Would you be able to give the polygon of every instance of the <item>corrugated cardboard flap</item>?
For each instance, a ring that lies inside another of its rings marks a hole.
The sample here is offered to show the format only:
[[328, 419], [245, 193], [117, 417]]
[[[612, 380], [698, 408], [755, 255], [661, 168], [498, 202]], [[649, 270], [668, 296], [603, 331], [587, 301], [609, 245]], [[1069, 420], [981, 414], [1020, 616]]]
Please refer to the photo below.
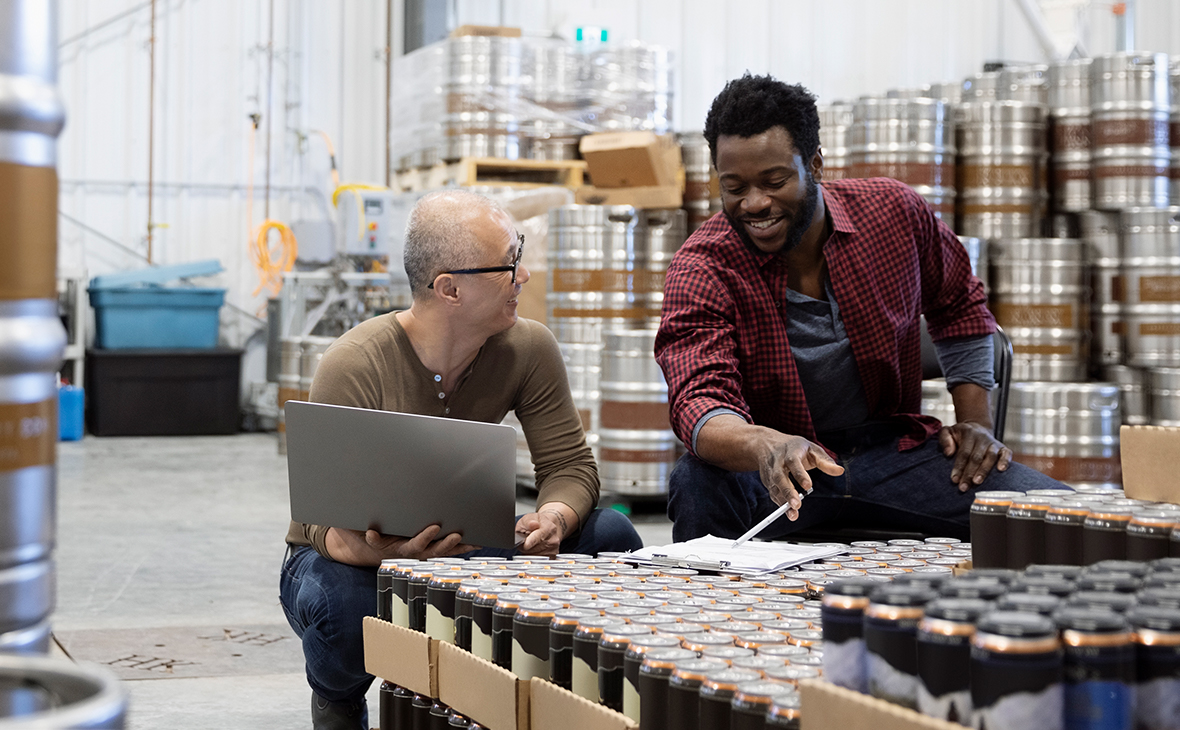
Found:
[[492, 730], [528, 730], [529, 706], [529, 685], [519, 681], [516, 675], [451, 644], [443, 642], [439, 647], [438, 668], [438, 697], [444, 703]]
[[624, 715], [587, 700], [550, 682], [534, 677], [531, 681], [531, 701], [530, 705], [531, 725], [534, 730], [635, 730], [639, 726]]
[[365, 666], [367, 672], [423, 695], [438, 697], [438, 642], [423, 633], [407, 629], [373, 617], [365, 617], [363, 621]]
[[963, 726], [925, 716], [906, 708], [819, 680], [805, 680], [800, 683], [802, 729], [810, 730], [963, 730]]
[[458, 27], [449, 33], [449, 37], [480, 36], [488, 36], [517, 38], [521, 37], [522, 33], [521, 29], [517, 27], [487, 26], [474, 25], [463, 25]]
[[576, 191], [576, 203], [586, 205], [630, 205], [637, 208], [679, 208], [683, 203], [683, 195], [680, 187], [676, 185], [616, 188], [604, 188], [586, 185]]
[[1120, 427], [1120, 446], [1123, 486], [1128, 498], [1180, 504], [1180, 470], [1176, 467], [1180, 458], [1180, 428], [1153, 426], [1125, 426]]

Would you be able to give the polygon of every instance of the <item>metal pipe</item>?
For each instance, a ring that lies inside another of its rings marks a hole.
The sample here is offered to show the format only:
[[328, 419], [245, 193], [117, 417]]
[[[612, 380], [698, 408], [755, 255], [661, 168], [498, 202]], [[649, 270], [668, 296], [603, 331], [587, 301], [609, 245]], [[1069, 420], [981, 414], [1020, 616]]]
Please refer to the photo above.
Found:
[[271, 151], [272, 129], [273, 96], [274, 27], [274, 0], [269, 0], [269, 24], [267, 50], [267, 99], [266, 120], [267, 124], [266, 137], [265, 188], [264, 219], [270, 220], [269, 209], [271, 185]]
[[1035, 0], [1017, 0], [1017, 3], [1035, 36], [1050, 60], [1058, 60], [1064, 56], [1058, 49], [1055, 41], [1049, 29], [1042, 10]]
[[1126, 0], [1122, 2], [1116, 2], [1112, 9], [1116, 17], [1116, 50], [1120, 52], [1126, 52], [1135, 50], [1135, 0]]
[[387, 0], [386, 5], [387, 20], [385, 52], [385, 67], [386, 75], [385, 98], [385, 186], [391, 186], [393, 173], [392, 152], [390, 139], [391, 135], [392, 62], [393, 38], [393, 0]]
[[149, 103], [148, 168], [147, 211], [147, 260], [151, 264], [153, 249], [153, 191], [152, 184], [154, 177], [154, 111], [155, 89], [155, 56], [157, 5], [156, 0], [151, 1], [151, 12], [149, 50], [150, 57], [149, 64]]

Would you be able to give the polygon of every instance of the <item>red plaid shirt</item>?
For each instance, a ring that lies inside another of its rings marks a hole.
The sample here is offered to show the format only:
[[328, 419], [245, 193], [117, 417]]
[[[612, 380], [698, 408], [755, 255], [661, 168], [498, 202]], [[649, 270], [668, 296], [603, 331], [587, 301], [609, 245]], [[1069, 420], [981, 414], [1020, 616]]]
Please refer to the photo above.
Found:
[[[932, 339], [992, 334], [995, 325], [981, 281], [972, 275], [966, 250], [955, 235], [908, 186], [887, 178], [831, 181], [822, 184], [823, 197], [833, 231], [823, 248], [830, 279], [865, 392], [871, 421], [898, 421], [907, 427], [900, 450], [914, 448], [938, 432], [940, 425], [936, 418], [920, 415], [921, 380], [919, 315], [925, 313]], [[654, 351], [668, 383], [672, 425], [680, 439], [691, 448], [693, 429], [705, 414], [720, 407], [734, 410], [750, 422], [817, 441], [816, 434], [788, 340], [785, 319], [786, 264], [781, 257], [747, 247], [723, 213], [713, 216], [688, 239], [672, 260], [667, 272], [662, 317]]]

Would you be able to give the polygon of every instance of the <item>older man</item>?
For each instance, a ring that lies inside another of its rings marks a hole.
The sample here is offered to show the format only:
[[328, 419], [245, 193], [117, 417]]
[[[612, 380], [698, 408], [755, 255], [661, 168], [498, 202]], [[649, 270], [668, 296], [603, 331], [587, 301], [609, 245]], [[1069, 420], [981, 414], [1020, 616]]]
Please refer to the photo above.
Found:
[[[530, 273], [520, 263], [524, 242], [509, 216], [492, 201], [467, 191], [446, 191], [425, 196], [413, 210], [406, 231], [405, 264], [413, 296], [411, 309], [371, 319], [342, 336], [324, 355], [312, 385], [311, 400], [325, 403], [496, 423], [513, 410], [523, 425], [535, 466], [538, 495], [536, 511], [520, 518], [515, 530], [522, 539], [521, 552], [531, 555], [637, 549], [642, 544], [628, 520], [617, 512], [595, 510], [599, 495], [597, 470], [568, 387], [564, 365], [554, 337], [542, 324], [517, 318], [517, 298]], [[280, 595], [289, 622], [303, 641], [314, 728], [368, 728], [364, 696], [373, 679], [363, 667], [362, 617], [376, 614], [376, 568], [384, 558], [435, 558], [472, 551], [456, 534], [440, 536], [435, 525], [414, 536], [393, 536], [293, 523], [287, 536], [290, 554], [281, 572]], [[503, 554], [486, 549], [478, 554]]]
[[[713, 102], [704, 130], [720, 180], [723, 210], [694, 233], [670, 263], [656, 353], [669, 385], [673, 427], [691, 451], [676, 466], [670, 481], [669, 511], [677, 541], [707, 534], [736, 537], [786, 502], [790, 511], [762, 534], [774, 538], [818, 523], [853, 523], [967, 537], [968, 511], [976, 486], [1020, 491], [1062, 485], [1011, 460], [1012, 452], [994, 437], [987, 393], [993, 386], [992, 318], [981, 282], [973, 276], [962, 244], [912, 189], [891, 179], [824, 181], [816, 99], [802, 87], [750, 75], [730, 82]], [[920, 412], [920, 316], [924, 313], [954, 400], [957, 424], [947, 427]]]

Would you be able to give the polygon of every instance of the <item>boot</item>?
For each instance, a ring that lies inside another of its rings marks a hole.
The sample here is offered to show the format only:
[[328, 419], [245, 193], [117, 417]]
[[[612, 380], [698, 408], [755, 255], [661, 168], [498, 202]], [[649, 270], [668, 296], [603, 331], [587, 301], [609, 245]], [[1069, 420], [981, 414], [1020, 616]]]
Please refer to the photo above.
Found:
[[358, 703], [341, 703], [331, 702], [312, 692], [311, 704], [312, 726], [313, 730], [369, 730], [366, 701], [362, 698]]

